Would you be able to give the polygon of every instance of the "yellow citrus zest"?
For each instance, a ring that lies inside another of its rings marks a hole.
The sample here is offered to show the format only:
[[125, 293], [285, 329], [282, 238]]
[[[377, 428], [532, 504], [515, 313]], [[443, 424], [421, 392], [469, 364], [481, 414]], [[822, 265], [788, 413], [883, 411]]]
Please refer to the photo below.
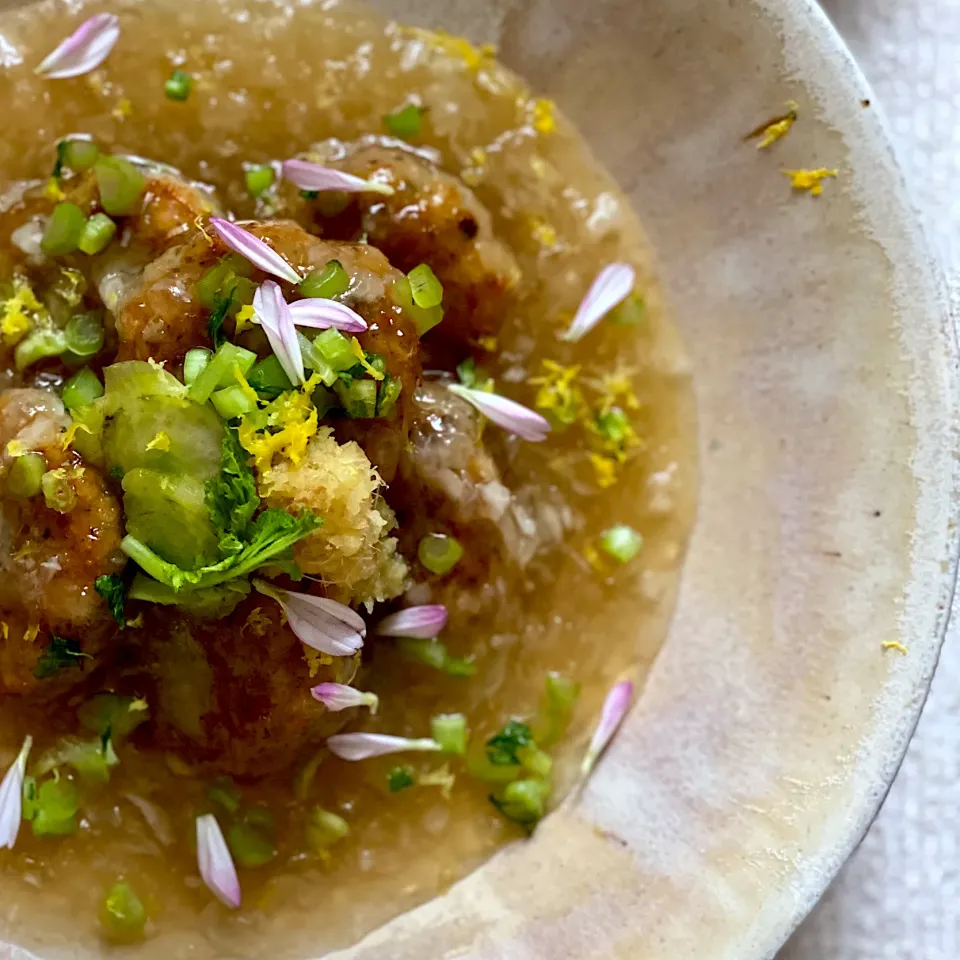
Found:
[[168, 434], [163, 431], [159, 431], [154, 437], [146, 446], [146, 451], [157, 450], [162, 452], [169, 450], [171, 442]]
[[788, 134], [798, 118], [799, 107], [797, 103], [791, 100], [785, 104], [786, 109], [784, 113], [765, 122], [746, 135], [744, 140], [759, 139], [758, 149], [767, 149]]
[[791, 179], [791, 184], [794, 190], [806, 190], [813, 196], [820, 196], [823, 191], [823, 180], [830, 178], [835, 178], [839, 175], [837, 169], [818, 168], [811, 169], [784, 170], [783, 173]]
[[898, 641], [884, 641], [881, 646], [885, 650], [894, 650], [903, 655], [908, 655], [908, 648]]
[[534, 403], [537, 409], [548, 414], [560, 424], [568, 426], [574, 423], [580, 416], [584, 406], [583, 394], [575, 382], [580, 372], [580, 366], [564, 366], [550, 359], [546, 359], [542, 361], [543, 373], [530, 379], [529, 383], [538, 388]]

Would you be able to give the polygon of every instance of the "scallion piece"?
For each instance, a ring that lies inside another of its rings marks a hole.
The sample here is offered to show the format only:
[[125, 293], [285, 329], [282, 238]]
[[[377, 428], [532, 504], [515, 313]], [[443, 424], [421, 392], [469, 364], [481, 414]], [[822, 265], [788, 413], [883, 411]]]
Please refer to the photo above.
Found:
[[300, 347], [305, 369], [317, 375], [326, 386], [331, 386], [337, 382], [339, 374], [325, 359], [319, 350], [315, 348], [313, 342], [301, 332], [297, 330], [297, 339]]
[[461, 714], [441, 714], [431, 718], [431, 734], [433, 739], [440, 743], [445, 752], [460, 755], [466, 754], [467, 740], [467, 727], [466, 718]]
[[82, 172], [91, 168], [99, 157], [99, 150], [96, 144], [91, 140], [79, 139], [66, 140], [62, 146], [62, 153], [63, 163], [71, 169], [78, 172]]
[[17, 457], [11, 465], [6, 478], [6, 490], [10, 496], [20, 499], [27, 499], [38, 495], [41, 490], [41, 481], [46, 469], [46, 461], [42, 454], [35, 452], [29, 452]]
[[631, 294], [608, 315], [609, 320], [617, 324], [633, 326], [640, 324], [645, 319], [646, 311], [646, 305], [644, 299], [638, 294]]
[[31, 824], [35, 836], [64, 836], [73, 834], [77, 828], [78, 798], [76, 788], [71, 780], [62, 776], [56, 780], [46, 780], [40, 784], [37, 793], [35, 814]]
[[313, 340], [313, 345], [333, 369], [339, 372], [347, 370], [356, 365], [357, 359], [349, 339], [335, 329], [330, 328], [319, 333]]
[[325, 852], [328, 848], [348, 835], [349, 831], [349, 825], [342, 817], [319, 807], [314, 807], [310, 815], [306, 830], [308, 843], [313, 851], [319, 854]]
[[246, 188], [249, 194], [255, 198], [259, 197], [271, 187], [275, 180], [275, 172], [271, 164], [249, 164], [245, 166], [244, 175]]
[[544, 702], [537, 723], [537, 741], [542, 746], [548, 746], [557, 741], [566, 730], [573, 710], [580, 693], [580, 684], [557, 672], [550, 672], [546, 677]]
[[643, 536], [629, 526], [621, 524], [604, 531], [601, 535], [599, 543], [604, 552], [621, 564], [625, 564], [636, 557], [643, 547]]
[[76, 505], [78, 498], [75, 490], [68, 477], [65, 469], [60, 468], [46, 471], [41, 478], [41, 490], [47, 507], [62, 514], [69, 513]]
[[417, 638], [398, 638], [397, 647], [405, 659], [420, 663], [441, 671], [450, 676], [461, 677], [469, 677], [476, 673], [476, 664], [464, 658], [450, 656], [444, 643], [436, 638], [425, 639]]
[[83, 367], [72, 376], [64, 385], [62, 392], [62, 400], [67, 409], [72, 411], [82, 409], [105, 394], [103, 385], [95, 373], [88, 367]]
[[78, 242], [78, 248], [85, 254], [94, 255], [103, 251], [109, 244], [115, 236], [117, 229], [116, 223], [103, 213], [97, 213], [90, 217], [85, 224]]
[[423, 336], [443, 320], [444, 313], [442, 306], [437, 306], [430, 308], [419, 307], [414, 300], [410, 280], [406, 277], [400, 277], [391, 288], [391, 296], [394, 301], [415, 323], [419, 336]]
[[226, 832], [226, 840], [236, 862], [242, 866], [249, 868], [255, 868], [266, 864], [276, 857], [277, 853], [276, 845], [266, 832], [249, 823], [241, 822], [232, 824]]
[[188, 397], [196, 403], [205, 404], [216, 389], [237, 385], [235, 369], [245, 376], [256, 361], [256, 354], [226, 341], [216, 352], [190, 386]]
[[203, 273], [197, 282], [194, 289], [197, 299], [208, 308], [212, 308], [227, 280], [233, 272], [231, 265], [227, 261], [226, 257], [218, 263]]
[[539, 778], [545, 778], [549, 776], [552, 770], [553, 763], [551, 757], [544, 751], [540, 749], [534, 744], [518, 749], [517, 754], [522, 766], [530, 773]]
[[491, 801], [506, 818], [526, 828], [530, 829], [544, 816], [545, 804], [551, 789], [548, 782], [538, 779], [525, 779], [511, 782], [505, 786], [500, 798], [490, 797]]
[[410, 103], [383, 117], [384, 124], [387, 131], [393, 136], [404, 139], [415, 137], [421, 132], [421, 120], [424, 109], [418, 105]]
[[100, 351], [104, 345], [105, 333], [101, 317], [97, 313], [88, 312], [75, 315], [68, 322], [65, 328], [64, 333], [67, 348], [78, 357], [84, 358], [92, 356]]
[[73, 203], [61, 202], [54, 207], [41, 240], [41, 250], [46, 256], [53, 257], [65, 255], [76, 251], [86, 223], [86, 218], [80, 208]]
[[240, 791], [230, 776], [221, 776], [212, 781], [207, 792], [208, 799], [212, 802], [220, 805], [229, 813], [234, 814], [239, 810], [241, 801]]
[[130, 943], [143, 937], [147, 919], [147, 914], [142, 902], [130, 885], [125, 882], [117, 882], [108, 890], [100, 904], [99, 917], [104, 934], [109, 941], [116, 943]]
[[118, 156], [101, 156], [93, 166], [100, 193], [100, 200], [104, 211], [111, 216], [123, 216], [135, 212], [146, 189], [146, 181], [142, 174], [130, 161]]
[[253, 398], [248, 395], [239, 384], [215, 391], [210, 397], [210, 401], [221, 417], [225, 420], [231, 420], [257, 409], [257, 405]]
[[445, 575], [453, 569], [463, 555], [463, 547], [455, 537], [443, 534], [434, 533], [427, 535], [420, 540], [418, 547], [418, 557], [422, 565], [429, 571], [438, 575]]
[[274, 399], [282, 393], [292, 389], [292, 384], [284, 371], [280, 361], [275, 355], [272, 354], [254, 365], [247, 378], [249, 384], [257, 393], [268, 399]]
[[442, 285], [428, 264], [422, 263], [408, 273], [408, 278], [414, 303], [422, 309], [428, 310], [440, 306], [443, 298], [443, 290]]
[[346, 292], [349, 288], [350, 278], [340, 262], [336, 260], [330, 260], [324, 268], [312, 271], [298, 286], [298, 292], [305, 298], [319, 298], [332, 299]]
[[184, 358], [184, 382], [188, 387], [192, 385], [200, 374], [206, 367], [209, 363], [214, 353], [207, 348], [200, 347], [188, 350]]
[[633, 429], [630, 419], [620, 407], [613, 407], [597, 415], [596, 422], [596, 427], [601, 436], [606, 440], [619, 447], [625, 446], [633, 435]]
[[338, 380], [334, 385], [334, 389], [340, 399], [347, 416], [356, 419], [374, 418], [376, 414], [377, 396], [377, 383], [373, 380], [364, 380], [356, 379], [348, 384]]
[[35, 329], [17, 344], [14, 353], [15, 365], [19, 371], [24, 370], [43, 359], [62, 355], [67, 349], [66, 338], [63, 331], [49, 328]]
[[179, 68], [174, 70], [170, 77], [166, 81], [164, 87], [165, 96], [172, 101], [183, 102], [187, 100], [192, 88], [192, 79], [186, 72]]
[[398, 379], [387, 375], [380, 385], [377, 400], [376, 415], [379, 417], [388, 417], [392, 414], [398, 399], [402, 391], [402, 382]]

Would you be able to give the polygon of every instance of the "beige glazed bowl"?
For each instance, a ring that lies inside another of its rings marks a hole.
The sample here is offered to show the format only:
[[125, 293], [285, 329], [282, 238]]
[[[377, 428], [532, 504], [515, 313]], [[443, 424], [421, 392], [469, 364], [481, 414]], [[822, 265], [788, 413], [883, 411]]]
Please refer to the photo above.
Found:
[[[354, 960], [729, 960], [770, 958], [824, 889], [871, 821], [899, 765], [934, 670], [955, 580], [956, 347], [944, 300], [880, 123], [861, 77], [821, 11], [806, 0], [381, 0], [373, 5], [402, 20], [497, 43], [503, 61], [560, 104], [631, 197], [657, 251], [671, 308], [689, 349], [699, 409], [701, 489], [699, 513], [672, 631], [629, 718], [586, 789], [547, 818], [530, 841], [510, 846], [438, 899], [402, 916], [336, 957]], [[773, 150], [761, 152], [741, 137], [792, 99], [799, 103], [801, 121]], [[792, 191], [783, 168], [837, 168], [820, 199]], [[293, 914], [283, 920], [293, 931], [306, 922]], [[300, 956], [313, 955], [307, 935]]]

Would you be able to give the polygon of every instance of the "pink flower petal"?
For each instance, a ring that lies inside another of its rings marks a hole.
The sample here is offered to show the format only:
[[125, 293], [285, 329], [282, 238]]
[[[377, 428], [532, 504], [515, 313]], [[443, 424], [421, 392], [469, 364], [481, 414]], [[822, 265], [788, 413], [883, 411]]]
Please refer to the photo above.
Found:
[[606, 696], [602, 709], [601, 717], [581, 766], [581, 773], [585, 776], [590, 772], [598, 758], [610, 741], [623, 720], [629, 709], [633, 694], [633, 682], [623, 681], [614, 685]]
[[354, 707], [367, 706], [372, 714], [376, 713], [379, 703], [379, 698], [373, 693], [359, 691], [352, 687], [342, 684], [329, 682], [320, 684], [311, 689], [311, 694], [329, 710], [335, 712]]
[[367, 330], [368, 324], [360, 315], [346, 305], [334, 300], [322, 298], [309, 298], [296, 301], [289, 305], [296, 326], [320, 329], [334, 328], [348, 333], [360, 333]]
[[241, 891], [238, 876], [228, 847], [220, 827], [214, 815], [208, 814], [196, 818], [197, 859], [199, 871], [206, 886], [225, 906], [235, 909], [241, 906]]
[[54, 79], [70, 78], [90, 72], [100, 66], [113, 49], [120, 35], [119, 18], [113, 14], [97, 14], [87, 20], [65, 40], [35, 68], [35, 73]]
[[16, 759], [7, 771], [0, 785], [0, 848], [13, 849], [17, 838], [22, 818], [22, 792], [27, 760], [32, 744], [32, 738], [27, 736]]
[[387, 184], [361, 178], [305, 160], [291, 159], [283, 162], [282, 167], [283, 177], [297, 186], [300, 190], [313, 191], [372, 192], [390, 196], [395, 190]]
[[346, 733], [328, 737], [327, 746], [336, 756], [348, 761], [356, 761], [389, 754], [412, 751], [433, 752], [443, 751], [443, 747], [433, 739], [427, 738], [414, 739], [375, 733]]
[[348, 606], [328, 599], [281, 589], [260, 580], [254, 580], [253, 585], [260, 592], [276, 600], [283, 608], [290, 627], [302, 643], [330, 656], [353, 657], [362, 647], [366, 629], [363, 619]]
[[583, 299], [571, 324], [561, 339], [571, 342], [578, 341], [595, 327], [604, 317], [630, 294], [636, 283], [635, 271], [630, 265], [623, 263], [614, 263], [603, 268], [596, 278]]
[[253, 307], [273, 351], [291, 382], [296, 385], [304, 383], [306, 378], [301, 348], [293, 318], [279, 286], [273, 281], [265, 281], [254, 294]]
[[377, 624], [375, 632], [383, 636], [429, 639], [437, 636], [444, 628], [448, 619], [448, 611], [444, 605], [422, 605], [410, 607], [387, 616]]
[[210, 223], [217, 234], [227, 247], [245, 258], [264, 272], [293, 284], [300, 284], [301, 278], [293, 268], [274, 250], [262, 240], [238, 225], [220, 218], [211, 218]]
[[516, 402], [497, 394], [466, 387], [460, 384], [449, 384], [448, 389], [468, 402], [490, 420], [509, 432], [517, 435], [530, 442], [542, 442], [550, 430], [549, 422], [539, 414]]

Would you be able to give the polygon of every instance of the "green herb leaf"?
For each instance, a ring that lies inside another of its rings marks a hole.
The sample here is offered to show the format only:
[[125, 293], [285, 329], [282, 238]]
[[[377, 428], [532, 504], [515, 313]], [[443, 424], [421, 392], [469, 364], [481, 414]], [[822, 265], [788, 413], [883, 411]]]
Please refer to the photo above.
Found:
[[104, 743], [108, 740], [118, 744], [135, 729], [149, 718], [149, 711], [147, 701], [141, 698], [136, 698], [109, 693], [100, 693], [87, 700], [78, 708], [77, 715], [80, 722], [84, 727], [99, 735]]
[[219, 349], [226, 341], [226, 335], [223, 330], [224, 323], [227, 317], [233, 302], [233, 289], [227, 293], [217, 290], [214, 296], [212, 311], [207, 324], [208, 333], [215, 349]]
[[79, 641], [73, 639], [60, 637], [55, 634], [51, 634], [50, 642], [41, 655], [34, 670], [34, 677], [38, 679], [47, 679], [55, 675], [62, 669], [82, 666], [82, 659], [91, 659], [88, 654], [83, 653]]
[[248, 463], [249, 456], [242, 447], [234, 430], [226, 429], [223, 441], [219, 476], [207, 482], [205, 489], [205, 500], [214, 528], [221, 540], [221, 549], [225, 547], [224, 538], [231, 538], [232, 553], [243, 547], [241, 541], [245, 540], [251, 522], [260, 504], [253, 472]]
[[521, 761], [517, 751], [522, 747], [528, 746], [534, 743], [532, 732], [529, 726], [521, 722], [513, 720], [507, 723], [499, 732], [488, 740], [486, 746], [486, 753], [489, 760], [492, 764], [502, 766], [519, 765]]
[[114, 618], [122, 628], [126, 625], [125, 611], [126, 589], [122, 577], [117, 574], [99, 576], [94, 583], [96, 592], [106, 601]]
[[409, 766], [399, 766], [392, 769], [387, 776], [388, 788], [391, 793], [396, 793], [415, 785], [416, 781], [414, 775], [413, 768]]

